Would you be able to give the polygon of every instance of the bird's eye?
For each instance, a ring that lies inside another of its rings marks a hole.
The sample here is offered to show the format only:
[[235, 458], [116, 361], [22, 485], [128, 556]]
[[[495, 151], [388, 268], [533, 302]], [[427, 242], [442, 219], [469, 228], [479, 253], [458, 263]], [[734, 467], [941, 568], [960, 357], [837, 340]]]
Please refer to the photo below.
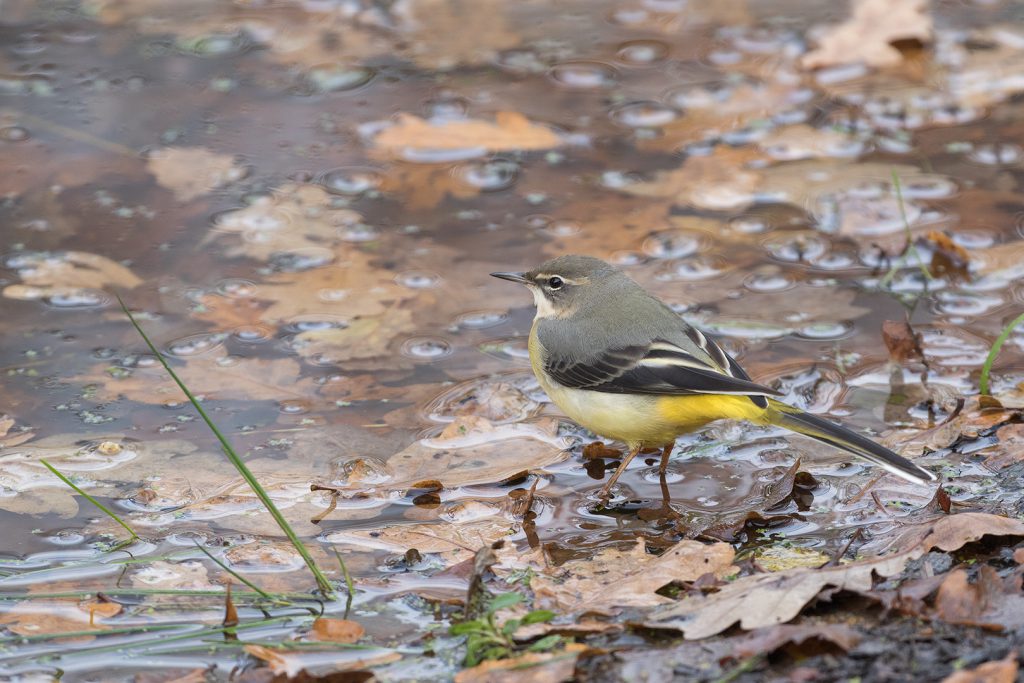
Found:
[[550, 289], [555, 290], [560, 289], [564, 283], [561, 277], [553, 276], [548, 279], [547, 284]]

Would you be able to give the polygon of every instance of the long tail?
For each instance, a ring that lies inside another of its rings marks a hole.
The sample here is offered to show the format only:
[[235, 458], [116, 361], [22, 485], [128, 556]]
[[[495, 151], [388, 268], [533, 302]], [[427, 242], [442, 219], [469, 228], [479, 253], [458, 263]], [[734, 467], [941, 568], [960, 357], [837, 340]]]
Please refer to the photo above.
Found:
[[782, 427], [831, 445], [861, 457], [890, 472], [915, 483], [922, 484], [935, 480], [936, 476], [868, 438], [820, 417], [804, 412], [770, 398], [765, 417], [766, 422]]

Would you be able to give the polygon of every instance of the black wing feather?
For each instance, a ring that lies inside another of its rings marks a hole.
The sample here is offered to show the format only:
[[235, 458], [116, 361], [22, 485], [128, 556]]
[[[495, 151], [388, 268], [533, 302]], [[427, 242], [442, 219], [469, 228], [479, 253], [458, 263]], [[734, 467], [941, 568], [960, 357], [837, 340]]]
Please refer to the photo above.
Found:
[[[552, 378], [564, 386], [610, 393], [637, 393], [655, 395], [717, 394], [750, 395], [751, 400], [760, 407], [767, 407], [766, 395], [779, 395], [776, 391], [753, 382], [734, 360], [712, 343], [702, 340], [706, 344], [716, 350], [729, 363], [727, 372], [723, 372], [680, 350], [641, 346], [633, 346], [610, 350], [593, 360], [576, 362], [547, 360], [544, 368]], [[642, 364], [643, 361], [655, 361], [655, 364]]]

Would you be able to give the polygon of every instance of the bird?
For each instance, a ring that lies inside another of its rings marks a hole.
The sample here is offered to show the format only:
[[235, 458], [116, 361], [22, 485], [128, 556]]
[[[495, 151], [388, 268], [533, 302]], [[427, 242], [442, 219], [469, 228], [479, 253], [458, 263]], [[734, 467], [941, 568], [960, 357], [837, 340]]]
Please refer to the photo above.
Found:
[[699, 329], [685, 322], [679, 315], [619, 269], [596, 257], [564, 254], [526, 272], [494, 272], [491, 276], [527, 286], [533, 295], [536, 311], [528, 341], [530, 363], [539, 383], [553, 402], [571, 419], [597, 435], [625, 443], [629, 450], [598, 496], [606, 503], [616, 482], [642, 448], [661, 448], [660, 474], [664, 475], [677, 437], [720, 419], [728, 418], [781, 427], [846, 451], [909, 481], [923, 485], [936, 479], [935, 475], [859, 433], [780, 401], [780, 392], [753, 381], [736, 360]]

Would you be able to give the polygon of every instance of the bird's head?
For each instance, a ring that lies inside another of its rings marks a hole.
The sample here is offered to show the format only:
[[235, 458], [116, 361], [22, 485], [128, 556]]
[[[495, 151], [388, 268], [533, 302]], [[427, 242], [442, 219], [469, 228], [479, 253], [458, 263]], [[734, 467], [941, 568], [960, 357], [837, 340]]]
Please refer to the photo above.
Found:
[[504, 272], [490, 273], [494, 277], [526, 285], [533, 293], [537, 310], [537, 316], [541, 318], [569, 316], [591, 303], [603, 300], [603, 294], [620, 282], [629, 282], [628, 278], [616, 268], [597, 258], [579, 255], [566, 255], [548, 261], [529, 271], [523, 272]]

